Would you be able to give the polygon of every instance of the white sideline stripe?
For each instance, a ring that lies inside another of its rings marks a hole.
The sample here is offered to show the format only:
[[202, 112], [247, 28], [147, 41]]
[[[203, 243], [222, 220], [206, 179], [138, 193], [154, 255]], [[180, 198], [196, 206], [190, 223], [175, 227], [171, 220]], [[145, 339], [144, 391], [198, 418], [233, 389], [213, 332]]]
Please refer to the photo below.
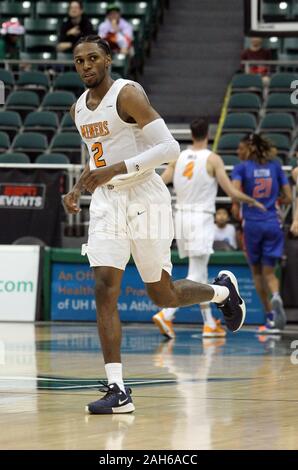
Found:
[[[15, 381], [19, 380], [28, 381], [37, 381], [35, 380], [42, 381], [64, 382], [68, 382], [70, 381], [75, 382], [92, 381], [92, 379], [74, 379], [68, 378], [70, 379], [64, 378], [65, 379], [49, 378], [30, 377], [14, 376], [0, 376], [0, 381], [15, 380]], [[160, 383], [164, 383], [173, 382], [173, 379], [161, 379], [151, 380], [149, 379], [145, 381], [126, 381], [125, 384], [128, 385], [134, 385]], [[90, 384], [88, 385], [82, 385], [82, 387], [88, 387], [95, 386]], [[96, 381], [96, 385], [100, 386], [101, 384]], [[75, 386], [69, 386], [72, 387], [77, 387]]]

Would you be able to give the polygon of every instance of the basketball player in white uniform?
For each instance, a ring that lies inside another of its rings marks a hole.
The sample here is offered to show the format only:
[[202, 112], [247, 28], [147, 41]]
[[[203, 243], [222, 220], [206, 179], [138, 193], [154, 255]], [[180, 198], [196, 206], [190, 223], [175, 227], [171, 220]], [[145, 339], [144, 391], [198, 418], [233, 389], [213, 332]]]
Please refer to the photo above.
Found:
[[[208, 149], [208, 119], [201, 118], [192, 122], [191, 129], [193, 143], [191, 147], [183, 151], [176, 162], [170, 163], [161, 176], [166, 184], [173, 182], [177, 197], [177, 202], [175, 218], [175, 231], [178, 250], [180, 258], [189, 257], [189, 266], [187, 279], [206, 284], [208, 280], [208, 264], [210, 256], [213, 251], [215, 202], [219, 184], [228, 195], [240, 201], [248, 202], [248, 196], [239, 191], [235, 192], [234, 188], [225, 170], [222, 159]], [[222, 337], [226, 335], [226, 331], [222, 327], [219, 320], [213, 318], [209, 302], [200, 304], [204, 324], [202, 337]], [[160, 330], [162, 334], [169, 338], [174, 338], [175, 334], [172, 321], [178, 308], [174, 307], [162, 310], [153, 316], [153, 320]]]
[[211, 301], [216, 302], [224, 313], [228, 328], [235, 332], [242, 326], [245, 316], [245, 305], [239, 294], [237, 281], [234, 275], [228, 271], [221, 271], [212, 285], [204, 285], [187, 280], [171, 281], [171, 257], [170, 248], [173, 235], [170, 193], [154, 169], [163, 163], [178, 160], [179, 146], [158, 114], [151, 106], [141, 86], [134, 82], [121, 79], [113, 81], [110, 75], [111, 53], [108, 44], [97, 36], [88, 36], [79, 40], [74, 49], [74, 58], [76, 69], [87, 89], [72, 107], [71, 112], [79, 132], [89, 151], [90, 159], [77, 183], [63, 199], [67, 212], [74, 214], [80, 210], [78, 205], [81, 191], [85, 189], [92, 193], [88, 244], [82, 248], [94, 270], [98, 329], [103, 353], [108, 382], [104, 389], [106, 393], [104, 397], [87, 405], [88, 412], [94, 414], [127, 413], [135, 410], [129, 390], [124, 387], [120, 349], [121, 341], [121, 327], [117, 306], [122, 276], [131, 253], [151, 299], [161, 307], [173, 307]]

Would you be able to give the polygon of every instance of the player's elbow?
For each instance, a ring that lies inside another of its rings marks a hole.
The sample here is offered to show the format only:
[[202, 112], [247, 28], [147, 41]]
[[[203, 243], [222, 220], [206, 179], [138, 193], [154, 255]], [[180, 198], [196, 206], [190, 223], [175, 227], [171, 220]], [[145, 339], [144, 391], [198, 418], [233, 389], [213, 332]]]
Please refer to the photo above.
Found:
[[179, 143], [175, 140], [174, 139], [170, 141], [169, 141], [167, 153], [168, 158], [168, 162], [177, 160], [180, 154], [180, 147]]

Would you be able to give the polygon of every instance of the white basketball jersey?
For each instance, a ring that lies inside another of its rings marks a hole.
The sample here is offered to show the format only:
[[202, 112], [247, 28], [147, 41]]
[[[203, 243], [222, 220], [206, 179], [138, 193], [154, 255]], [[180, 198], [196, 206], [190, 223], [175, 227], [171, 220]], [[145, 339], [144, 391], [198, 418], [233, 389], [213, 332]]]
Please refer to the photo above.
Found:
[[[86, 90], [79, 98], [76, 104], [75, 111], [75, 124], [84, 142], [87, 146], [90, 157], [90, 170], [102, 167], [112, 165], [135, 156], [151, 147], [146, 141], [141, 130], [137, 124], [127, 123], [121, 119], [117, 111], [117, 100], [119, 93], [124, 86], [130, 83], [139, 88], [142, 88], [140, 84], [129, 80], [117, 79], [113, 84], [95, 110], [88, 109], [86, 103], [87, 95], [89, 90]], [[120, 181], [134, 181], [146, 173], [154, 173], [154, 170], [148, 170], [145, 172], [136, 172], [117, 176], [112, 179], [113, 183]]]
[[188, 204], [190, 209], [205, 212], [215, 212], [215, 200], [217, 193], [218, 187], [216, 178], [210, 176], [207, 171], [207, 160], [211, 153], [211, 151], [207, 149], [199, 150], [194, 150], [190, 148], [182, 151], [176, 163], [173, 182], [177, 197], [177, 209], [186, 209]]

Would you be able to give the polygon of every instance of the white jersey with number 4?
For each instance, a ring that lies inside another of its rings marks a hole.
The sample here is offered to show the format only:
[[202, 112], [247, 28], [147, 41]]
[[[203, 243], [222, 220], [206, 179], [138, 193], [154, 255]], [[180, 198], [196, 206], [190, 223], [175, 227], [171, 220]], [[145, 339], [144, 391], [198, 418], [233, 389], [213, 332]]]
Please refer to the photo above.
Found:
[[182, 151], [176, 163], [173, 182], [177, 197], [177, 209], [187, 209], [188, 204], [190, 210], [195, 210], [199, 212], [204, 212], [215, 213], [215, 200], [217, 193], [218, 187], [216, 178], [210, 176], [207, 171], [207, 160], [211, 153], [211, 151], [207, 149], [199, 150], [194, 150], [190, 148]]
[[[90, 157], [90, 170], [112, 165], [135, 156], [151, 147], [146, 141], [141, 130], [136, 123], [128, 123], [122, 120], [117, 111], [117, 99], [120, 92], [125, 85], [131, 84], [143, 90], [140, 84], [129, 80], [117, 79], [113, 84], [104, 97], [96, 109], [92, 111], [87, 106], [86, 101], [89, 90], [87, 90], [78, 98], [75, 108], [75, 123], [83, 141], [87, 146]], [[154, 172], [154, 170], [148, 170], [144, 172], [136, 172], [115, 177], [111, 181], [115, 183], [123, 181], [134, 181], [144, 177], [144, 173], [149, 174]]]

